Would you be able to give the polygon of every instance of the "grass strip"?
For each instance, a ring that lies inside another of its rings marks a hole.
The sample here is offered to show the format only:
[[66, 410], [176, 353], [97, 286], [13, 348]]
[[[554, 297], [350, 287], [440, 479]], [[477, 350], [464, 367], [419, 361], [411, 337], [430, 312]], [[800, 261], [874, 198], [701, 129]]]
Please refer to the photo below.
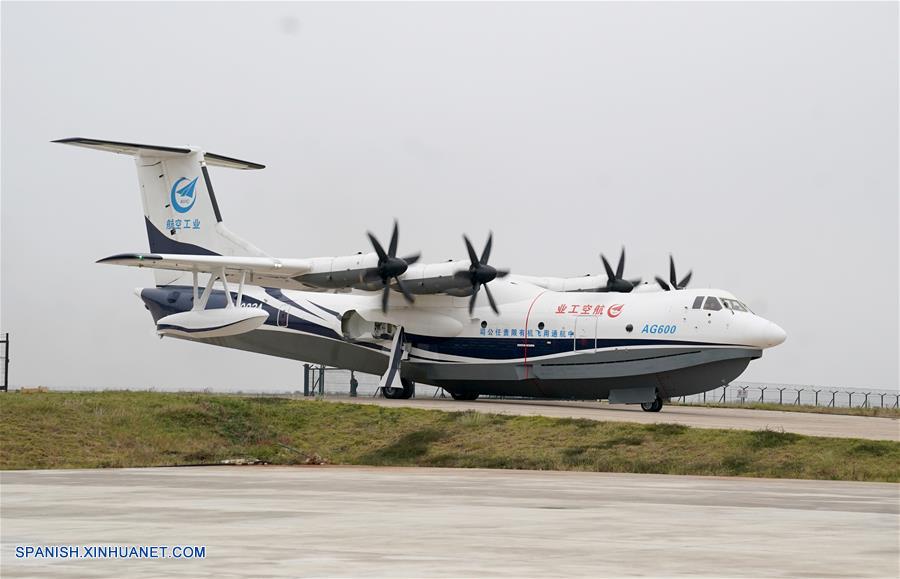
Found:
[[398, 408], [267, 397], [243, 397], [213, 394], [112, 391], [108, 392], [8, 394], [0, 396], [0, 469], [102, 468], [216, 464], [226, 461], [261, 461], [274, 464], [304, 464], [325, 462], [336, 464], [533, 469], [900, 482], [900, 442], [814, 437], [782, 432], [700, 429], [671, 424], [640, 424], [573, 419]]

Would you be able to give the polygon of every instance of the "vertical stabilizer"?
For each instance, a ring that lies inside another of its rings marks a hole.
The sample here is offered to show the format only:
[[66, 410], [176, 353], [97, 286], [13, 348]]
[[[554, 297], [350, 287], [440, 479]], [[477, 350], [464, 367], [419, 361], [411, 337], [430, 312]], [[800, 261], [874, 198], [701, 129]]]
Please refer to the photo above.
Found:
[[[146, 145], [70, 137], [56, 142], [134, 156], [138, 175], [150, 251], [154, 253], [173, 254], [241, 256], [267, 256], [260, 249], [231, 232], [224, 226], [209, 174], [208, 165], [245, 169], [261, 169], [263, 165], [203, 152], [199, 149]], [[166, 285], [177, 282], [183, 274], [156, 269], [157, 285]]]

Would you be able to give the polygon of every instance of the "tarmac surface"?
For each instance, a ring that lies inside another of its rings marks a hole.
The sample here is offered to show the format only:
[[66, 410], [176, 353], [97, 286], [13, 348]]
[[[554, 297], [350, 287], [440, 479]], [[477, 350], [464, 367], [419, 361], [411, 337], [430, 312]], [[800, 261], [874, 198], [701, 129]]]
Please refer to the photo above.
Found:
[[[900, 484], [591, 473], [371, 467], [185, 467], [179, 468], [1, 472], [3, 525], [0, 531], [2, 577], [154, 577], [158, 576], [223, 577], [351, 576], [432, 577], [471, 576], [557, 577], [564, 576], [897, 577], [900, 570]], [[205, 559], [16, 559], [15, 547], [27, 545], [192, 545], [205, 547]]]
[[900, 441], [900, 419], [890, 418], [818, 413], [773, 411], [738, 408], [721, 408], [667, 405], [658, 413], [643, 412], [638, 405], [615, 405], [586, 401], [550, 401], [485, 399], [470, 402], [436, 398], [417, 398], [406, 400], [395, 400], [372, 397], [325, 397], [330, 401], [455, 411], [472, 411], [501, 414], [577, 418], [594, 420], [645, 423], [671, 423], [703, 428], [753, 430], [773, 429], [813, 436]]

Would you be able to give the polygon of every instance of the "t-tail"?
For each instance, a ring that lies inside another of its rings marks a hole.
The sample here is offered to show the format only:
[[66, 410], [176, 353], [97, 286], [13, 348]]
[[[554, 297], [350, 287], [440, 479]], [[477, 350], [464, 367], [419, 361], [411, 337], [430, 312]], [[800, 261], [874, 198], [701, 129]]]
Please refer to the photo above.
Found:
[[[263, 165], [206, 152], [196, 147], [173, 147], [98, 140], [77, 137], [57, 140], [53, 142], [129, 155], [135, 158], [150, 249], [151, 253], [174, 254], [239, 256], [267, 256], [264, 252], [228, 230], [224, 225], [209, 175], [208, 166], [225, 167], [239, 169], [263, 169]], [[180, 282], [181, 273], [155, 269], [157, 286]]]

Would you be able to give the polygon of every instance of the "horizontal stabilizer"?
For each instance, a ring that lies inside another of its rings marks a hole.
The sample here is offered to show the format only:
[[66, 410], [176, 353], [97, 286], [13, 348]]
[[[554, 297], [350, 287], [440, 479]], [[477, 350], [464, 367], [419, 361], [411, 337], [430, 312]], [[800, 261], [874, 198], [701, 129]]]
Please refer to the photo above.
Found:
[[[74, 137], [51, 141], [55, 143], [65, 144], [133, 156], [164, 157], [175, 157], [190, 154], [196, 150], [188, 147], [174, 147], [142, 144], [100, 140], [78, 137]], [[212, 153], [204, 152], [204, 158], [207, 165], [237, 169], [264, 169], [264, 165]]]

